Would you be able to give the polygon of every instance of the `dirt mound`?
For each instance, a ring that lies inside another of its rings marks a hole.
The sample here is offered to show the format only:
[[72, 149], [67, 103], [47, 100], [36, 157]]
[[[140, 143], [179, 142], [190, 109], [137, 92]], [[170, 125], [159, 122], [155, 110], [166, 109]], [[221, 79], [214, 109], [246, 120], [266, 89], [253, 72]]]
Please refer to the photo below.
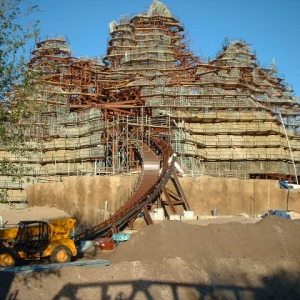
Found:
[[240, 224], [236, 223], [218, 224], [213, 224], [205, 227], [201, 226], [187, 224], [176, 221], [164, 221], [159, 224], [147, 227], [131, 236], [131, 240], [118, 246], [115, 251], [110, 255], [110, 259], [115, 262], [124, 261], [145, 261], [162, 260], [176, 257], [180, 257], [187, 260], [192, 260], [197, 257], [208, 258], [261, 258], [298, 257], [300, 250], [300, 239], [295, 239], [299, 232], [300, 228], [300, 220], [290, 220], [272, 216], [262, 220], [255, 224]]
[[6, 207], [4, 205], [0, 207], [0, 216], [2, 216], [2, 218], [3, 224], [7, 222], [7, 226], [11, 225], [15, 225], [19, 223], [20, 221], [33, 220], [49, 221], [51, 220], [63, 218], [69, 218], [70, 216], [69, 214], [63, 211], [56, 208], [50, 207], [32, 207], [20, 210], [11, 209], [11, 210]]
[[164, 221], [159, 224], [147, 227], [132, 235], [128, 242], [122, 243], [111, 253], [99, 252], [100, 257], [111, 260], [111, 266], [104, 267], [70, 266], [51, 271], [43, 271], [26, 274], [11, 274], [0, 271], [0, 299], [83, 299], [87, 300], [100, 299], [137, 299], [141, 300], [156, 299], [168, 300], [175, 299], [300, 299], [300, 260], [298, 256], [300, 248], [299, 232], [300, 226], [300, 220], [289, 220], [277, 217], [269, 217], [254, 224], [244, 224], [236, 223], [216, 224], [205, 226], [193, 225], [175, 221]]

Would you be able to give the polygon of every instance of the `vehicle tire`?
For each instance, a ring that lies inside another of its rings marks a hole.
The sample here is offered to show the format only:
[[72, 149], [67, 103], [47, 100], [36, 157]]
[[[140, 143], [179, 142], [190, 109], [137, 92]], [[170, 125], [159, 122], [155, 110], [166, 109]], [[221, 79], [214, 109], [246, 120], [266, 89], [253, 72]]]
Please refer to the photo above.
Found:
[[50, 256], [50, 261], [53, 263], [61, 263], [70, 262], [72, 258], [72, 254], [71, 250], [67, 247], [63, 245], [59, 245], [61, 246], [56, 247], [52, 252]]
[[16, 252], [12, 249], [8, 248], [3, 248], [1, 249], [0, 250], [0, 267], [12, 267], [16, 265], [17, 256]]

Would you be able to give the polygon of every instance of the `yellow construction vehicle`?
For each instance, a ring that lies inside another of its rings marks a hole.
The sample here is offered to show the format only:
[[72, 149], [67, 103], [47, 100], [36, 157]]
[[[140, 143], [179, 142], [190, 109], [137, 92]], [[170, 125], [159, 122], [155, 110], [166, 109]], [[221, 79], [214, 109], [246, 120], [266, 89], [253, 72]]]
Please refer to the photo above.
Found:
[[42, 258], [49, 258], [52, 263], [70, 262], [77, 254], [77, 250], [74, 242], [71, 238], [70, 235], [75, 225], [76, 220], [71, 218], [62, 219], [54, 220], [48, 223], [43, 221], [20, 221], [18, 227], [6, 228], [0, 229], [0, 267], [10, 267], [15, 265], [18, 261], [25, 260], [39, 260]]

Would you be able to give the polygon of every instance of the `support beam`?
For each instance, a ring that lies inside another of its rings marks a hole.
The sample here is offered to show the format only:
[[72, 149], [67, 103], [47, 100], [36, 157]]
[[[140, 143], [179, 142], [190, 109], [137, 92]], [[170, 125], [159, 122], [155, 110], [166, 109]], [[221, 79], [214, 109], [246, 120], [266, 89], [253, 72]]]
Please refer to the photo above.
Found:
[[144, 205], [143, 207], [144, 217], [147, 224], [148, 225], [153, 225], [154, 223], [148, 210], [147, 205]]
[[173, 173], [171, 179], [172, 180], [174, 185], [178, 191], [179, 195], [180, 195], [182, 200], [183, 200], [185, 206], [185, 210], [190, 210], [190, 207], [188, 203], [183, 190], [178, 179], [178, 177], [175, 170], [174, 172], [173, 170]]
[[170, 194], [167, 188], [166, 187], [162, 187], [164, 188], [162, 189], [167, 201], [166, 201], [168, 204], [170, 208], [172, 213], [175, 214], [176, 214], [176, 211], [171, 198], [170, 195]]
[[178, 179], [177, 175], [175, 170], [174, 169], [170, 178], [169, 183], [171, 179], [171, 181], [174, 187], [175, 192], [166, 187], [166, 184], [162, 189], [162, 191], [165, 197], [165, 201], [161, 201], [161, 205], [164, 209], [167, 214], [167, 211], [166, 206], [168, 206], [169, 207], [172, 214], [176, 214], [177, 212], [175, 206], [182, 205], [185, 211], [186, 210], [190, 210], [190, 207], [188, 203], [183, 190]]

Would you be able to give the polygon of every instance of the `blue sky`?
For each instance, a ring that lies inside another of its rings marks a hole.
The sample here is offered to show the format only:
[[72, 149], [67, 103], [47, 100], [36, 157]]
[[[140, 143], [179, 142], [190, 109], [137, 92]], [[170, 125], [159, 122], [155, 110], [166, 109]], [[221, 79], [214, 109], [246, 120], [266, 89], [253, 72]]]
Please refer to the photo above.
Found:
[[[296, 95], [300, 97], [300, 0], [254, 0], [250, 1], [238, 0], [161, 0], [169, 8], [173, 15], [181, 21], [189, 35], [190, 47], [195, 53], [203, 58], [214, 56], [221, 49], [225, 38], [242, 39], [249, 43], [256, 52], [257, 58], [262, 66], [267, 66], [274, 58], [279, 73], [284, 75], [285, 81], [293, 87]], [[109, 38], [108, 25], [112, 20], [118, 21], [123, 14], [132, 16], [143, 11], [147, 11], [153, 0], [30, 0], [34, 3], [38, 4], [44, 11], [32, 17], [40, 20], [41, 37], [60, 35], [66, 36], [70, 43], [74, 56], [102, 57], [106, 53], [107, 42]]]

